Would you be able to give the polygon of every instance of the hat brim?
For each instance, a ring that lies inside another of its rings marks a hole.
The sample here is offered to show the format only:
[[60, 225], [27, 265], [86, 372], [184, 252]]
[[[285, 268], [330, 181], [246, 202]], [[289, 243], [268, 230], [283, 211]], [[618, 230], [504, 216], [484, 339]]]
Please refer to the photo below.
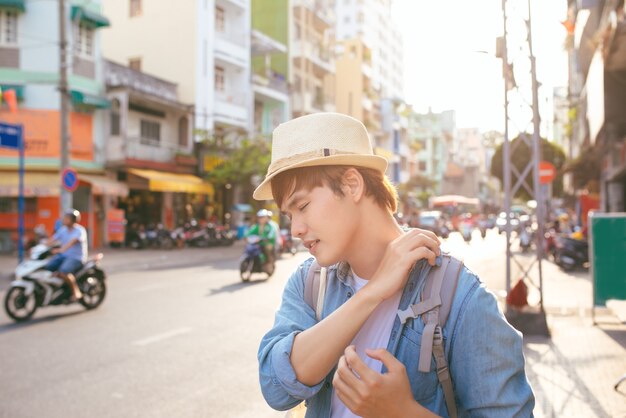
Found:
[[273, 199], [271, 187], [271, 180], [277, 175], [285, 171], [297, 168], [317, 166], [340, 165], [344, 165], [374, 169], [384, 174], [389, 164], [385, 158], [375, 155], [358, 155], [352, 154], [348, 155], [344, 154], [342, 155], [334, 155], [322, 157], [318, 157], [296, 163], [280, 169], [269, 175], [265, 179], [254, 191], [253, 196], [254, 200], [269, 200]]

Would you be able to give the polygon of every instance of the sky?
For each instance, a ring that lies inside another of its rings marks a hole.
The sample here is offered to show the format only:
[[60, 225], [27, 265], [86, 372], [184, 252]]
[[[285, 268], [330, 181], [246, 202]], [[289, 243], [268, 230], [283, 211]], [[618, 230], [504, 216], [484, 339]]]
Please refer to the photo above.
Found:
[[[403, 34], [404, 42], [405, 99], [419, 112], [426, 112], [430, 107], [435, 112], [452, 109], [457, 112], [457, 127], [479, 127], [482, 131], [493, 130], [504, 131], [504, 97], [501, 60], [495, 58], [495, 39], [503, 33], [501, 0], [394, 0], [392, 13]], [[563, 49], [565, 31], [560, 22], [566, 18], [567, 0], [532, 0], [533, 16], [532, 27], [537, 67], [538, 80], [541, 84], [540, 97], [543, 130], [551, 130], [549, 123], [552, 119], [552, 93], [554, 87], [567, 85], [567, 56]], [[508, 0], [510, 4], [514, 3], [526, 11], [527, 0]]]

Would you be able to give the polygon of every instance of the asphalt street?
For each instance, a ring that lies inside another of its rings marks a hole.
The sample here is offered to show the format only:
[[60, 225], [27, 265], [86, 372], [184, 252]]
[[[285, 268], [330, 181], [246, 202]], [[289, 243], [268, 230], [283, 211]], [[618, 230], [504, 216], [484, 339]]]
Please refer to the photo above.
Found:
[[[307, 257], [306, 251], [278, 260], [276, 274], [270, 280], [254, 280], [249, 284], [240, 283], [237, 266], [242, 247], [238, 245], [229, 249], [179, 250], [164, 252], [127, 252], [125, 256], [112, 256], [108, 270], [108, 295], [102, 306], [94, 311], [86, 311], [77, 305], [41, 309], [27, 324], [13, 324], [3, 311], [0, 316], [0, 417], [236, 417], [274, 418], [283, 417], [284, 413], [272, 411], [264, 402], [258, 385], [256, 353], [261, 336], [271, 325], [286, 279], [298, 263]], [[504, 287], [504, 274], [492, 274], [496, 268], [504, 271], [503, 237], [491, 230], [485, 241], [476, 233], [471, 245], [467, 245], [458, 234], [452, 234], [444, 246], [465, 259], [468, 266], [479, 274], [498, 279], [486, 284], [495, 291]], [[106, 257], [102, 266], [107, 269]]]

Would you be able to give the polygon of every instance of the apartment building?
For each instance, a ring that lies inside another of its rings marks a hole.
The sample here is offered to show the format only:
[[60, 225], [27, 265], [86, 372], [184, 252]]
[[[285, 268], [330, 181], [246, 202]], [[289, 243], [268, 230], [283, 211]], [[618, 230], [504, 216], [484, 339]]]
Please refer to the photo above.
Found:
[[261, 0], [252, 0], [252, 39], [251, 43], [252, 65], [252, 81], [254, 96], [254, 130], [255, 134], [269, 137], [276, 126], [290, 118], [290, 107], [288, 83], [288, 46], [289, 42], [288, 25], [288, 0], [265, 1]]
[[336, 0], [335, 4], [336, 22], [336, 43], [358, 38], [371, 50], [372, 74], [373, 88], [380, 92], [380, 96], [384, 98], [402, 99], [404, 95], [403, 66], [403, 40], [397, 25], [393, 21], [391, 14], [391, 0]]
[[381, 127], [380, 98], [373, 85], [372, 50], [360, 39], [352, 39], [339, 42], [336, 47], [336, 93], [335, 98], [337, 111], [354, 117], [360, 120], [364, 123], [371, 135], [379, 134]]
[[105, 61], [107, 93], [111, 106], [107, 126], [106, 157], [108, 170], [114, 178], [124, 182], [129, 190], [128, 196], [119, 197], [111, 206], [124, 211], [128, 226], [134, 223], [146, 225], [162, 223], [169, 229], [193, 217], [205, 219], [204, 207], [212, 200], [214, 192], [212, 186], [195, 175], [199, 164], [193, 153], [194, 148], [192, 133], [193, 105], [179, 102], [176, 84], [110, 61]]
[[174, 9], [174, 3], [154, 0], [131, 0], [127, 1], [107, 1], [104, 5], [104, 12], [111, 19], [112, 27], [103, 33], [103, 48], [105, 56], [114, 61], [178, 84], [179, 100], [195, 105], [193, 125], [196, 131], [209, 136], [225, 136], [252, 132], [252, 120], [253, 98], [250, 86], [251, 74], [251, 56], [250, 51], [251, 35], [250, 0], [202, 0], [177, 2]]
[[[35, 1], [13, 0], [0, 2], [0, 87], [3, 91], [14, 90], [18, 100], [17, 112], [10, 112], [5, 102], [0, 108], [0, 119], [4, 122], [24, 125], [26, 148], [26, 165], [25, 186], [26, 208], [25, 218], [27, 234], [37, 225], [42, 224], [50, 234], [60, 211], [60, 162], [61, 146], [59, 76], [60, 61], [59, 46], [59, 6], [57, 1]], [[69, 119], [70, 141], [70, 166], [78, 171], [79, 185], [73, 196], [73, 206], [83, 213], [83, 225], [87, 228], [90, 245], [100, 245], [104, 235], [103, 202], [110, 196], [125, 195], [127, 191], [124, 186], [104, 176], [104, 138], [106, 111], [110, 104], [105, 95], [103, 79], [103, 63], [101, 57], [101, 31], [111, 23], [100, 11], [101, 2], [97, 0], [83, 1], [66, 2], [64, 16], [66, 29], [69, 95], [71, 104]], [[17, 177], [18, 157], [13, 150], [0, 149], [0, 251], [12, 251], [17, 239]]]

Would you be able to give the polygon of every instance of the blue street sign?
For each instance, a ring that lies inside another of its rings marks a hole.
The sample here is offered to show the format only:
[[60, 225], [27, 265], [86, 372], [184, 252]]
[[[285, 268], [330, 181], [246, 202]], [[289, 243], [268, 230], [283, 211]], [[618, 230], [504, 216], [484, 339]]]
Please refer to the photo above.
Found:
[[76, 190], [78, 186], [78, 176], [77, 171], [71, 168], [68, 168], [62, 171], [62, 186], [68, 191], [72, 192]]
[[21, 141], [22, 131], [22, 127], [19, 125], [14, 125], [0, 122], [0, 147], [4, 147], [19, 150], [20, 145]]

